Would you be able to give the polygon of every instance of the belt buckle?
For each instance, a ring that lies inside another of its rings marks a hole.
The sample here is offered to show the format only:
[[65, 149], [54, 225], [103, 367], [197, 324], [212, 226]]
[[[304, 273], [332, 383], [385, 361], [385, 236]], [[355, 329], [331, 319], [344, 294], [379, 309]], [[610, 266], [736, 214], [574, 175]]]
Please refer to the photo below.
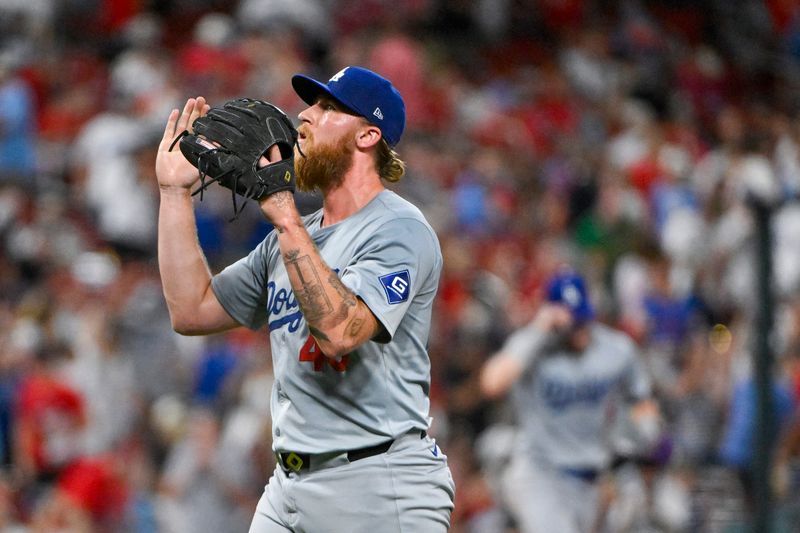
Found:
[[289, 454], [285, 456], [281, 455], [283, 464], [290, 469], [295, 472], [299, 472], [303, 466], [304, 462], [300, 456], [294, 452], [290, 452]]

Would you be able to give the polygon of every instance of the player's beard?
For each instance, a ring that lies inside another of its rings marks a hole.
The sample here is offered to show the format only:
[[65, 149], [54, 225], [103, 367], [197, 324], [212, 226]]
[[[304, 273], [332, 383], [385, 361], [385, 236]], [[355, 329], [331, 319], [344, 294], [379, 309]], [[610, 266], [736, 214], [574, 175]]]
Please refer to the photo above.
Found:
[[296, 150], [294, 163], [297, 189], [301, 191], [312, 192], [316, 190], [325, 191], [334, 189], [341, 185], [345, 175], [352, 165], [354, 149], [351, 136], [345, 135], [333, 143], [315, 145], [309, 135], [302, 151]]

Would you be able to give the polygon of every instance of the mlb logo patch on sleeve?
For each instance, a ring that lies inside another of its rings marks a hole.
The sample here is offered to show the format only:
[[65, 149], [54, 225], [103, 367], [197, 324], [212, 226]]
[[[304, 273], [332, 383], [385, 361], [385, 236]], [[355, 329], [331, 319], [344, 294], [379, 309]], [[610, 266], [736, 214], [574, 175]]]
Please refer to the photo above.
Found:
[[407, 301], [410, 287], [410, 276], [408, 270], [404, 270], [397, 272], [381, 276], [380, 275], [379, 279], [385, 290], [389, 304], [395, 304]]

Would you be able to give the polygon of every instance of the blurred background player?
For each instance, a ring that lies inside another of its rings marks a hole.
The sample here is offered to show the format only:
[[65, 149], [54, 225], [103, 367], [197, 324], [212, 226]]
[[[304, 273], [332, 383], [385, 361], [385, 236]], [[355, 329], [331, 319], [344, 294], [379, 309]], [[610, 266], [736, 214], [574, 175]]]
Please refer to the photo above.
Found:
[[499, 485], [501, 497], [522, 533], [569, 532], [591, 532], [599, 521], [600, 494], [599, 481], [613, 459], [611, 431], [614, 424], [614, 414], [621, 401], [631, 404], [631, 416], [639, 422], [641, 440], [654, 442], [657, 435], [657, 407], [650, 398], [651, 382], [639, 359], [634, 341], [624, 333], [597, 322], [584, 280], [578, 273], [563, 270], [550, 280], [547, 287], [546, 300], [530, 323], [515, 331], [483, 367], [480, 378], [482, 392], [489, 398], [497, 398], [509, 392], [518, 428], [509, 463], [502, 473]]

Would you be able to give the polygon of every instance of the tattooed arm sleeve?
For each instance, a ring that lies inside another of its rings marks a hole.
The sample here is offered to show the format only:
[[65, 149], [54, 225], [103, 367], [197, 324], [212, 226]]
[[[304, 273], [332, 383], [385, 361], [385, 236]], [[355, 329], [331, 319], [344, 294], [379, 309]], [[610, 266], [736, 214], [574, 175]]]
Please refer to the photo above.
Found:
[[310, 236], [304, 227], [292, 225], [285, 228], [277, 234], [282, 259], [295, 296], [311, 333], [326, 356], [334, 358], [348, 353], [377, 335], [381, 330], [381, 326], [370, 310], [325, 262]]

